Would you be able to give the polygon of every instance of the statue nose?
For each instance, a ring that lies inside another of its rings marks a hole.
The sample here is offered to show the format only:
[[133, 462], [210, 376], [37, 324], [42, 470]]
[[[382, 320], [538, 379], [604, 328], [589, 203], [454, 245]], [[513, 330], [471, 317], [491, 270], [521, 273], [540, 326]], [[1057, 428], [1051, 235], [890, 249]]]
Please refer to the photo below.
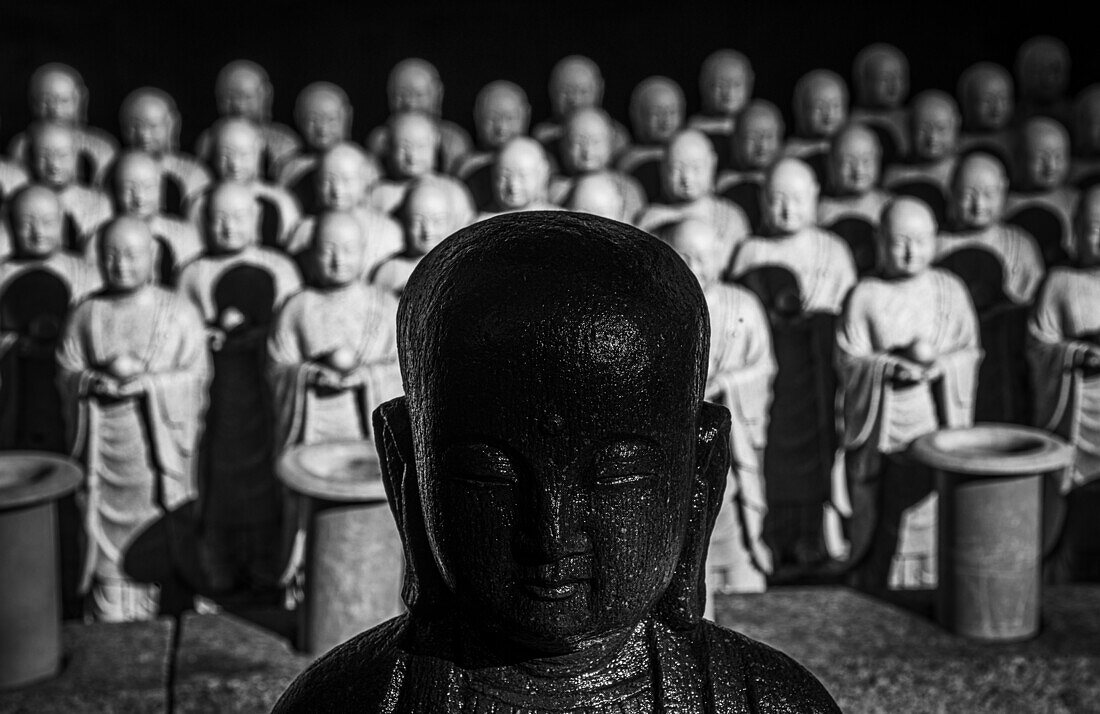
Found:
[[538, 563], [554, 562], [571, 556], [583, 554], [587, 551], [587, 539], [577, 526], [574, 516], [574, 509], [564, 493], [556, 489], [540, 489], [540, 493], [534, 494], [526, 526], [519, 530], [519, 547], [526, 557]]

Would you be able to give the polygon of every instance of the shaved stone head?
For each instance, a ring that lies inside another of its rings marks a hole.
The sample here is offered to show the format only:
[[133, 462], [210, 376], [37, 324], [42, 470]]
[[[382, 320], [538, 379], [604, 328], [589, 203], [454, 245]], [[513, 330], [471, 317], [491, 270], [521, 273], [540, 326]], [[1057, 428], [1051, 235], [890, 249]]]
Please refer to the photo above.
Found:
[[317, 182], [318, 194], [326, 208], [345, 211], [355, 207], [363, 201], [374, 173], [364, 152], [356, 145], [346, 142], [341, 142], [332, 146], [322, 156], [317, 167]]
[[1044, 117], [1033, 117], [1026, 122], [1020, 133], [1018, 170], [1022, 173], [1022, 183], [1032, 189], [1051, 190], [1064, 184], [1070, 170], [1070, 142], [1068, 132], [1062, 124], [1055, 120]]
[[743, 53], [730, 49], [723, 49], [713, 53], [704, 60], [700, 72], [700, 90], [704, 111], [713, 115], [732, 116], [742, 111], [752, 94], [754, 82], [754, 73], [749, 59]]
[[215, 187], [208, 197], [207, 210], [207, 227], [208, 239], [215, 253], [235, 253], [259, 242], [259, 208], [252, 190], [241, 184], [230, 182], [224, 182]]
[[771, 102], [757, 99], [752, 101], [741, 113], [735, 126], [732, 143], [735, 164], [745, 169], [756, 170], [766, 169], [778, 158], [783, 142], [785, 126], [780, 110]]
[[407, 193], [402, 206], [402, 218], [407, 252], [413, 255], [422, 255], [427, 253], [451, 233], [454, 221], [451, 212], [451, 204], [448, 196], [439, 183], [424, 181], [414, 183]]
[[872, 108], [891, 109], [900, 106], [907, 96], [909, 89], [909, 66], [907, 58], [897, 47], [884, 43], [875, 43], [861, 50], [854, 61], [853, 76], [856, 98], [859, 105]]
[[889, 277], [903, 277], [916, 275], [927, 269], [933, 260], [938, 227], [932, 210], [921, 200], [908, 197], [899, 197], [888, 202], [881, 213], [879, 236], [884, 273]]
[[820, 189], [813, 170], [804, 162], [796, 158], [789, 157], [780, 160], [768, 171], [764, 187], [764, 216], [770, 227], [780, 234], [793, 234], [816, 223], [817, 203]]
[[389, 159], [392, 168], [399, 176], [413, 178], [422, 176], [434, 171], [436, 163], [436, 155], [441, 141], [441, 137], [437, 122], [432, 116], [421, 112], [406, 112], [391, 116], [390, 125], [391, 140], [388, 145]]
[[680, 127], [684, 121], [685, 102], [683, 92], [677, 83], [666, 77], [653, 75], [639, 83], [632, 93], [630, 101], [630, 113], [636, 136], [641, 143], [666, 143]]
[[100, 233], [98, 249], [99, 266], [106, 284], [111, 292], [131, 292], [153, 281], [156, 249], [153, 234], [145, 221], [132, 217], [125, 216], [112, 219]]
[[831, 137], [846, 122], [848, 113], [848, 90], [844, 81], [837, 73], [823, 69], [818, 69], [808, 72], [799, 79], [795, 86], [793, 105], [797, 132], [804, 137]]
[[55, 192], [43, 186], [32, 184], [19, 190], [9, 199], [7, 217], [13, 237], [15, 253], [22, 258], [46, 258], [62, 249], [64, 238], [64, 220], [62, 208]]
[[488, 148], [498, 148], [510, 139], [527, 133], [530, 119], [530, 105], [525, 91], [513, 82], [499, 80], [490, 83], [480, 90], [475, 100], [474, 119], [480, 141]]
[[122, 153], [116, 161], [113, 173], [114, 177], [114, 196], [116, 205], [119, 211], [128, 215], [140, 217], [148, 217], [157, 213], [160, 209], [161, 178], [160, 169], [154, 158], [145, 152], [132, 150]]
[[124, 142], [131, 147], [157, 155], [174, 150], [178, 142], [179, 114], [174, 101], [171, 96], [162, 90], [151, 87], [144, 87], [130, 93], [123, 101], [120, 110], [120, 125]]
[[510, 210], [524, 208], [536, 202], [544, 202], [547, 197], [550, 166], [542, 146], [536, 140], [526, 137], [516, 137], [508, 142], [500, 151], [494, 169], [494, 195], [501, 207]]
[[604, 87], [604, 81], [599, 68], [593, 60], [579, 55], [571, 55], [560, 60], [551, 71], [549, 83], [549, 92], [552, 111], [557, 118], [564, 118], [578, 108], [599, 106], [602, 102]]
[[701, 131], [690, 129], [676, 134], [669, 143], [668, 150], [662, 165], [663, 170], [662, 177], [665, 191], [669, 198], [679, 201], [692, 201], [713, 193], [717, 157], [711, 142]]
[[610, 164], [613, 152], [613, 129], [611, 117], [603, 110], [597, 107], [584, 107], [576, 110], [564, 120], [563, 127], [561, 155], [567, 171], [574, 173], [586, 173], [607, 168]]
[[711, 224], [697, 219], [688, 219], [671, 225], [659, 231], [659, 237], [669, 245], [684, 261], [704, 289], [717, 281], [724, 267], [721, 256], [726, 251], [721, 244], [716, 230]]
[[829, 165], [830, 178], [834, 189], [843, 194], [863, 194], [875, 187], [880, 176], [882, 151], [878, 136], [871, 130], [858, 122], [848, 125], [835, 135], [831, 146]]
[[237, 116], [259, 122], [266, 121], [270, 116], [271, 103], [273, 99], [273, 89], [266, 71], [257, 63], [243, 59], [228, 63], [219, 73], [216, 81], [215, 92], [219, 113], [223, 116]]
[[389, 74], [387, 89], [391, 113], [408, 112], [423, 112], [437, 117], [441, 114], [444, 88], [438, 70], [432, 63], [420, 58], [408, 58], [396, 64]]
[[315, 223], [310, 245], [312, 268], [312, 278], [319, 285], [325, 287], [336, 287], [345, 286], [356, 280], [363, 274], [366, 249], [366, 243], [360, 223], [352, 214], [340, 211], [328, 211], [318, 217]]
[[914, 152], [917, 158], [930, 161], [942, 159], [954, 153], [957, 146], [961, 121], [958, 106], [953, 98], [943, 92], [936, 90], [927, 90], [917, 95], [912, 101], [910, 116], [910, 132]]
[[955, 220], [962, 229], [980, 229], [988, 227], [1000, 220], [1003, 214], [1008, 181], [1004, 165], [992, 155], [982, 152], [974, 152], [961, 161], [955, 172], [952, 183], [951, 209]]
[[1069, 49], [1062, 40], [1049, 36], [1035, 36], [1021, 45], [1016, 58], [1016, 75], [1021, 95], [1026, 99], [1033, 99], [1043, 102], [1053, 102], [1064, 94], [1068, 86], [1071, 64]]
[[614, 180], [606, 172], [595, 172], [581, 176], [577, 179], [566, 201], [566, 208], [575, 212], [587, 213], [615, 220], [624, 220], [629, 217], [624, 216], [625, 204], [623, 196]]
[[260, 173], [263, 138], [257, 126], [248, 119], [234, 117], [220, 120], [213, 129], [214, 155], [212, 165], [220, 179], [242, 182], [254, 181]]
[[80, 73], [70, 66], [62, 63], [48, 63], [39, 67], [32, 75], [29, 82], [29, 97], [31, 113], [37, 119], [73, 125], [82, 124], [85, 118], [87, 99], [87, 91]]
[[958, 95], [962, 110], [964, 126], [976, 130], [987, 131], [998, 130], [1007, 126], [1012, 117], [1014, 103], [1012, 78], [1008, 71], [1000, 65], [989, 62], [979, 62], [966, 69], [959, 78]]
[[352, 109], [346, 92], [336, 85], [328, 82], [316, 82], [309, 85], [301, 91], [297, 98], [295, 109], [295, 116], [298, 127], [307, 144], [316, 151], [324, 151], [336, 143], [347, 139], [351, 129]]

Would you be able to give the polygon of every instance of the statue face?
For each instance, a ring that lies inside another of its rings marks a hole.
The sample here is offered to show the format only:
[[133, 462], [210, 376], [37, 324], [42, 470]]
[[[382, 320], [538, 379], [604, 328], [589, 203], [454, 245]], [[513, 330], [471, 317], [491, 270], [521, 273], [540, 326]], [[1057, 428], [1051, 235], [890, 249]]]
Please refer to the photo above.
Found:
[[42, 76], [33, 96], [31, 109], [34, 116], [39, 119], [72, 125], [80, 122], [80, 107], [81, 103], [80, 90], [74, 78], [65, 72], [51, 71]]
[[550, 88], [550, 100], [554, 113], [560, 117], [565, 117], [577, 109], [598, 106], [601, 100], [602, 83], [599, 77], [588, 67], [579, 63], [574, 63], [561, 71]]
[[1100, 266], [1100, 192], [1091, 191], [1085, 195], [1075, 217], [1076, 256], [1077, 264], [1084, 268], [1092, 268]]
[[478, 119], [478, 131], [484, 145], [490, 148], [498, 148], [514, 137], [524, 135], [527, 130], [527, 109], [523, 101], [512, 92], [495, 92]]
[[217, 151], [214, 160], [215, 171], [222, 180], [241, 182], [248, 182], [256, 179], [259, 175], [262, 149], [262, 144], [258, 134], [242, 125], [232, 125], [222, 129], [216, 143]]
[[315, 151], [323, 151], [345, 139], [347, 116], [346, 108], [339, 98], [327, 92], [314, 92], [309, 98], [298, 118], [299, 128], [306, 143]]
[[44, 191], [30, 191], [12, 205], [11, 223], [15, 239], [20, 255], [30, 258], [46, 258], [60, 250], [63, 245], [64, 220], [60, 205], [55, 197]]
[[72, 133], [60, 126], [50, 126], [42, 129], [35, 143], [31, 160], [35, 175], [45, 184], [55, 188], [62, 188], [76, 181], [78, 165], [78, 154], [76, 150]]
[[741, 62], [727, 62], [718, 65], [705, 79], [702, 89], [703, 93], [702, 99], [706, 110], [717, 115], [733, 116], [740, 112], [748, 101], [751, 90], [751, 81], [746, 67]]
[[612, 130], [605, 120], [595, 115], [578, 113], [567, 121], [562, 140], [563, 159], [568, 169], [575, 173], [586, 173], [604, 169], [610, 164], [612, 153]]
[[[444, 579], [468, 617], [507, 640], [556, 654], [578, 650], [593, 639], [630, 628], [642, 618], [668, 586], [683, 542], [693, 458], [689, 415], [667, 405], [677, 403], [665, 385], [669, 366], [654, 361], [648, 338], [627, 328], [615, 336], [598, 330], [591, 341], [567, 332], [571, 345], [560, 344], [564, 330], [534, 334], [530, 316], [498, 315], [473, 318], [469, 330], [453, 336], [448, 348], [448, 378], [439, 385], [442, 411], [428, 430], [427, 453], [439, 455], [429, 460], [425, 483], [435, 507], [425, 524]], [[574, 355], [548, 354], [537, 346], [550, 344], [549, 351], [572, 350]]]
[[1025, 169], [1028, 182], [1032, 187], [1042, 190], [1052, 190], [1064, 184], [1069, 172], [1069, 148], [1064, 136], [1054, 131], [1045, 131], [1029, 138], [1025, 146]]
[[1068, 59], [1059, 47], [1049, 44], [1044, 44], [1033, 48], [1022, 68], [1021, 88], [1037, 99], [1048, 102], [1057, 100], [1065, 91], [1069, 81], [1069, 66]]
[[430, 123], [426, 120], [410, 120], [399, 123], [394, 127], [391, 148], [391, 161], [396, 172], [402, 177], [413, 178], [433, 173], [434, 169], [439, 137]]
[[695, 221], [686, 221], [672, 229], [669, 244], [684, 261], [704, 289], [717, 281], [724, 266], [718, 261], [718, 240], [714, 230], [705, 224]]
[[949, 107], [938, 103], [930, 103], [924, 107], [919, 107], [914, 112], [912, 118], [914, 151], [917, 156], [925, 160], [933, 161], [945, 158], [954, 153], [958, 138], [958, 120]]
[[999, 221], [1003, 214], [1007, 181], [1003, 172], [986, 160], [970, 162], [960, 169], [960, 174], [952, 195], [952, 207], [956, 218], [964, 228], [979, 229], [988, 227]]
[[173, 120], [169, 107], [156, 98], [146, 97], [134, 102], [130, 108], [128, 115], [123, 118], [122, 133], [127, 145], [155, 156], [171, 150], [173, 127]]
[[781, 234], [792, 234], [815, 224], [817, 210], [818, 188], [810, 170], [804, 166], [792, 167], [781, 167], [774, 172], [765, 188], [763, 196], [764, 208], [764, 216], [770, 226]]
[[344, 211], [352, 209], [363, 201], [367, 190], [367, 175], [361, 158], [342, 154], [338, 156], [326, 156], [322, 161], [317, 177], [320, 200], [327, 209]]
[[514, 144], [502, 152], [494, 172], [494, 190], [496, 198], [501, 207], [507, 210], [522, 209], [534, 203], [546, 195], [547, 189], [548, 172], [545, 160], [536, 148], [525, 143], [521, 145]]
[[869, 103], [875, 107], [892, 109], [900, 106], [908, 91], [908, 84], [905, 69], [900, 59], [888, 53], [878, 53], [869, 62], [863, 80], [866, 84], [865, 89]]
[[439, 89], [430, 73], [418, 67], [406, 67], [395, 80], [390, 100], [390, 108], [393, 113], [412, 111], [422, 112], [433, 115], [438, 113], [441, 99]]
[[336, 220], [323, 220], [317, 242], [313, 247], [313, 261], [318, 282], [323, 286], [340, 287], [350, 284], [361, 276], [364, 268], [365, 244], [360, 228], [351, 216], [342, 216]]
[[742, 116], [740, 121], [744, 123], [735, 134], [735, 148], [741, 165], [748, 169], [762, 170], [772, 165], [778, 158], [782, 143], [781, 131], [777, 119], [766, 112], [755, 112], [750, 116]]
[[229, 76], [223, 86], [219, 87], [216, 99], [218, 104], [219, 113], [223, 116], [241, 117], [255, 121], [263, 121], [267, 99], [267, 87], [262, 77], [253, 72], [242, 68], [235, 71]]
[[880, 152], [872, 137], [856, 130], [845, 136], [835, 149], [831, 158], [832, 179], [839, 193], [863, 194], [874, 188], [878, 181], [880, 170]]
[[908, 205], [894, 207], [892, 214], [881, 226], [883, 248], [883, 268], [888, 277], [909, 277], [918, 275], [928, 269], [934, 259], [936, 227], [933, 217], [927, 209]]
[[587, 213], [615, 220], [624, 220], [624, 204], [623, 197], [614, 183], [608, 176], [596, 174], [582, 177], [578, 179], [571, 196], [568, 209], [573, 211]]
[[663, 180], [665, 185], [665, 190], [669, 197], [679, 201], [693, 201], [711, 194], [713, 190], [716, 160], [706, 137], [682, 136], [672, 143], [665, 163]]
[[435, 187], [420, 187], [412, 191], [407, 200], [406, 211], [403, 222], [407, 247], [413, 254], [425, 254], [450, 234], [451, 223], [450, 208], [446, 194]]
[[122, 221], [109, 227], [104, 237], [100, 259], [106, 284], [114, 292], [131, 292], [152, 282], [154, 266], [153, 242], [147, 230], [140, 224], [133, 224], [128, 221]]
[[975, 82], [968, 99], [970, 106], [970, 114], [973, 118], [976, 127], [983, 130], [998, 130], [1004, 128], [1011, 118], [1011, 87], [1006, 79], [998, 75], [985, 75]]
[[210, 199], [208, 231], [212, 239], [212, 247], [219, 253], [236, 253], [258, 242], [258, 207], [253, 197], [247, 190], [217, 190]]
[[159, 211], [161, 185], [159, 172], [152, 160], [140, 160], [136, 158], [128, 161], [124, 159], [118, 166], [115, 186], [117, 203], [125, 214], [140, 217], [148, 217]]
[[822, 81], [811, 85], [808, 91], [804, 106], [807, 127], [810, 135], [816, 137], [830, 137], [837, 132], [847, 119], [847, 110], [843, 90], [835, 82]]
[[672, 91], [662, 86], [649, 91], [643, 99], [639, 112], [640, 125], [638, 131], [642, 138], [651, 143], [663, 143], [669, 141], [683, 123], [683, 109], [677, 95]]

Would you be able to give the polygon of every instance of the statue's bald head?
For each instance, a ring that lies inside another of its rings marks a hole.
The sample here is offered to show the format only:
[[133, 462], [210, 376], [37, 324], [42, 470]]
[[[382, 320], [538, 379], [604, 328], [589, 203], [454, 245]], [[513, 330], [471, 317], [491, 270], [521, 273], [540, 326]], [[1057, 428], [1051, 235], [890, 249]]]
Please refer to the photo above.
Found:
[[120, 109], [119, 118], [123, 141], [129, 146], [156, 155], [174, 150], [178, 142], [179, 114], [173, 99], [166, 91], [152, 87], [144, 87], [130, 93], [123, 101]]
[[765, 180], [763, 198], [765, 222], [777, 233], [783, 235], [795, 233], [816, 223], [817, 204], [820, 188], [814, 172], [806, 163], [796, 158], [784, 158], [775, 163], [768, 172]]
[[14, 250], [17, 255], [26, 258], [46, 258], [62, 249], [64, 240], [64, 220], [62, 208], [56, 193], [45, 186], [31, 184], [16, 191], [9, 199], [7, 206], [7, 218], [14, 242]]
[[474, 119], [480, 141], [486, 148], [498, 148], [513, 137], [524, 135], [528, 131], [530, 116], [530, 106], [526, 93], [519, 85], [509, 81], [499, 80], [488, 84], [480, 90], [475, 100]]
[[700, 87], [703, 110], [708, 113], [721, 116], [733, 116], [742, 111], [752, 94], [754, 82], [754, 73], [749, 59], [743, 53], [730, 49], [723, 49], [714, 52], [705, 59], [700, 70]]
[[824, 69], [816, 69], [805, 74], [797, 82], [794, 90], [793, 105], [797, 133], [801, 136], [811, 138], [829, 138], [847, 121], [849, 100], [847, 87], [844, 81], [837, 73]]
[[898, 107], [904, 101], [909, 89], [909, 66], [907, 58], [897, 47], [884, 43], [875, 43], [864, 48], [856, 57], [853, 68], [853, 77], [858, 105], [872, 108], [889, 109]]
[[578, 108], [597, 106], [601, 105], [604, 88], [604, 81], [599, 68], [593, 60], [580, 55], [571, 55], [560, 60], [552, 69], [549, 82], [549, 92], [552, 111], [557, 118], [564, 118]]
[[1063, 185], [1069, 173], [1070, 143], [1068, 131], [1060, 122], [1044, 117], [1033, 117], [1026, 122], [1022, 129], [1018, 146], [1018, 158], [1016, 165], [1020, 182], [1024, 187], [1035, 190], [1051, 190]]
[[149, 217], [160, 211], [161, 189], [161, 179], [159, 166], [151, 155], [145, 152], [131, 150], [122, 153], [116, 161], [113, 171], [113, 186], [115, 203], [118, 211], [127, 215], [139, 217]]
[[876, 134], [863, 124], [852, 123], [839, 131], [834, 137], [831, 145], [829, 161], [829, 176], [833, 189], [842, 194], [862, 194], [874, 188], [878, 181], [881, 167], [881, 146]]
[[409, 178], [418, 178], [434, 171], [436, 167], [437, 154], [440, 144], [441, 136], [437, 121], [433, 116], [420, 112], [405, 112], [391, 116], [389, 123], [390, 139], [388, 146], [390, 168], [399, 176]]
[[881, 266], [885, 275], [889, 277], [901, 277], [914, 276], [928, 268], [934, 256], [935, 238], [938, 228], [936, 220], [930, 207], [918, 198], [898, 197], [888, 202], [881, 213], [879, 231]]
[[910, 133], [915, 157], [924, 160], [937, 160], [942, 159], [954, 153], [958, 142], [961, 119], [957, 103], [950, 95], [938, 90], [927, 90], [918, 94], [911, 102], [910, 119]]
[[662, 178], [664, 191], [669, 199], [676, 201], [692, 201], [709, 195], [713, 192], [717, 159], [712, 143], [705, 134], [697, 130], [689, 129], [677, 133], [669, 143], [667, 152], [662, 165]]
[[79, 156], [75, 135], [71, 125], [57, 122], [36, 122], [28, 131], [28, 161], [32, 176], [37, 180], [54, 188], [61, 188], [69, 185], [77, 180]]
[[1016, 75], [1021, 95], [1026, 99], [1031, 99], [1041, 102], [1054, 102], [1063, 95], [1068, 85], [1071, 66], [1071, 61], [1068, 46], [1061, 40], [1051, 36], [1035, 36], [1021, 45], [1016, 58]]
[[550, 166], [544, 150], [538, 142], [528, 137], [514, 137], [501, 149], [493, 169], [494, 185], [494, 195], [500, 207], [506, 210], [512, 210], [525, 208], [537, 202], [545, 202], [547, 196]]
[[131, 292], [152, 282], [154, 276], [155, 256], [155, 240], [147, 223], [139, 218], [125, 216], [112, 219], [101, 231], [99, 236], [98, 253], [99, 266], [108, 289], [113, 292]]
[[220, 179], [241, 182], [253, 181], [259, 176], [263, 146], [263, 138], [257, 126], [248, 119], [235, 117], [221, 119], [212, 130], [214, 149], [214, 153], [212, 161], [215, 172]]
[[741, 169], [754, 170], [764, 170], [776, 161], [782, 148], [785, 126], [780, 110], [770, 101], [755, 99], [741, 113], [735, 126], [732, 143], [734, 164]]
[[631, 217], [625, 215], [626, 208], [623, 194], [613, 178], [607, 172], [597, 171], [577, 178], [565, 202], [566, 209], [576, 212], [587, 213], [619, 221], [628, 221]]
[[966, 156], [956, 168], [952, 182], [951, 213], [959, 229], [980, 229], [988, 227], [1002, 218], [1008, 182], [1005, 165], [992, 155], [982, 152], [976, 152]]
[[323, 287], [340, 287], [348, 285], [363, 275], [366, 250], [366, 243], [361, 224], [352, 214], [341, 211], [326, 211], [317, 217], [311, 238], [310, 253], [312, 282]]
[[432, 63], [420, 58], [408, 58], [397, 63], [391, 71], [388, 79], [387, 90], [391, 113], [406, 112], [422, 112], [438, 117], [441, 113], [444, 87], [437, 69]]
[[630, 100], [630, 115], [636, 137], [643, 143], [666, 143], [680, 127], [684, 121], [685, 102], [682, 90], [678, 84], [669, 78], [661, 76], [652, 76], [642, 81], [635, 87]]
[[218, 75], [215, 86], [215, 93], [219, 115], [240, 117], [259, 122], [266, 121], [270, 116], [273, 91], [267, 72], [257, 63], [242, 59], [233, 61], [224, 66]]
[[31, 113], [37, 119], [74, 125], [83, 123], [85, 117], [87, 101], [87, 91], [80, 73], [70, 66], [62, 63], [48, 63], [35, 70], [30, 79], [28, 89]]
[[215, 253], [235, 253], [259, 242], [259, 206], [252, 190], [245, 185], [232, 182], [223, 182], [215, 187], [209, 195], [206, 207], [206, 225], [208, 242]]
[[347, 142], [341, 142], [333, 145], [321, 156], [316, 173], [318, 196], [325, 207], [334, 210], [350, 210], [365, 200], [367, 190], [376, 173], [365, 153], [357, 145]]
[[658, 236], [672, 248], [684, 261], [704, 289], [717, 281], [724, 267], [722, 257], [725, 252], [715, 228], [709, 223], [695, 219], [687, 219], [667, 226], [658, 231]]
[[565, 168], [569, 173], [580, 174], [600, 170], [609, 166], [613, 152], [613, 125], [610, 116], [600, 107], [583, 107], [572, 112], [563, 122], [563, 131], [561, 141], [561, 153]]
[[336, 143], [345, 140], [350, 133], [353, 112], [348, 96], [342, 88], [329, 82], [314, 82], [303, 89], [298, 95], [295, 108], [295, 117], [300, 132], [308, 145], [316, 151], [324, 151]]
[[980, 131], [990, 131], [1004, 129], [1012, 118], [1014, 102], [1012, 77], [1003, 66], [989, 62], [979, 62], [967, 68], [960, 77], [958, 85], [958, 98], [961, 106], [964, 126], [970, 129]]
[[414, 256], [426, 254], [451, 233], [455, 221], [452, 212], [451, 200], [440, 183], [433, 181], [416, 181], [409, 189], [401, 207], [401, 216], [407, 253]]

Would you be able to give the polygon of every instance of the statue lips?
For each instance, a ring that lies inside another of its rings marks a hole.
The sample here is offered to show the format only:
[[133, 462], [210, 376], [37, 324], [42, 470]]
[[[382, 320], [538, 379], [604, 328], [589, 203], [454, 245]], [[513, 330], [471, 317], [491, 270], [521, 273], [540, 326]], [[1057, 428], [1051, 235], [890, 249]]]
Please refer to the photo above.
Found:
[[521, 589], [533, 599], [547, 601], [556, 601], [569, 599], [583, 591], [591, 578], [591, 554], [570, 557], [553, 563], [536, 566], [521, 567], [517, 582]]

